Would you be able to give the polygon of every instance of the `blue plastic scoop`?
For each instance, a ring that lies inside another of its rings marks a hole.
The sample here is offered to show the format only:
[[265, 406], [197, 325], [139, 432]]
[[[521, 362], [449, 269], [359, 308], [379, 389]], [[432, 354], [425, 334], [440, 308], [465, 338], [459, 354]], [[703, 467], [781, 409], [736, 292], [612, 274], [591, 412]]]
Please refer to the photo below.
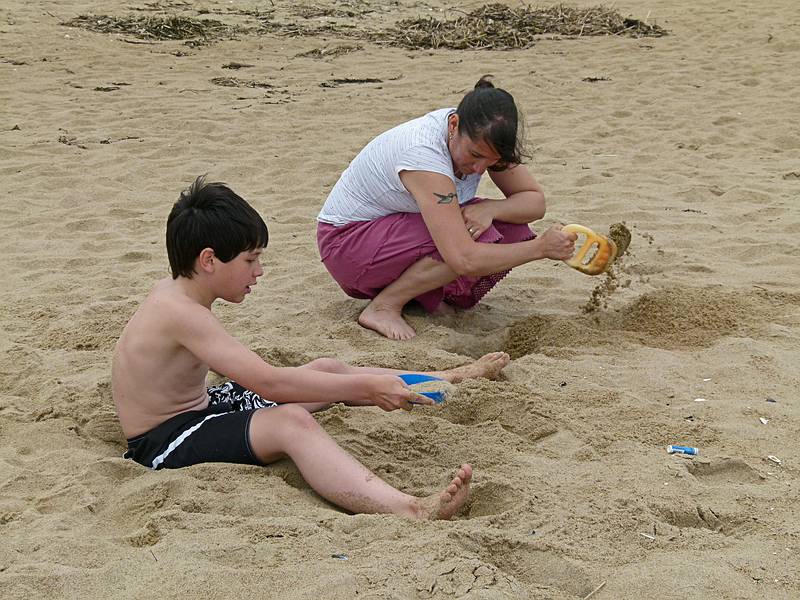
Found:
[[[412, 386], [415, 384], [423, 383], [431, 381], [446, 381], [442, 379], [434, 376], [420, 374], [400, 374], [399, 376], [407, 385]], [[431, 399], [437, 404], [443, 403], [446, 399], [447, 394], [446, 391], [432, 391], [416, 392], [417, 393]], [[415, 402], [411, 401], [411, 404], [420, 404]]]

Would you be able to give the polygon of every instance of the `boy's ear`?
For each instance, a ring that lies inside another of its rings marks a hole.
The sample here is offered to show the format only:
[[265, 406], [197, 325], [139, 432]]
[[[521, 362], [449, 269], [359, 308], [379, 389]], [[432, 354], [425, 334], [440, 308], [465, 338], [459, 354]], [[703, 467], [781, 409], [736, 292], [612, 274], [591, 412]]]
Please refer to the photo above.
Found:
[[214, 252], [213, 248], [204, 248], [200, 253], [197, 259], [198, 268], [203, 271], [208, 273], [213, 272], [214, 268], [214, 263], [217, 259]]

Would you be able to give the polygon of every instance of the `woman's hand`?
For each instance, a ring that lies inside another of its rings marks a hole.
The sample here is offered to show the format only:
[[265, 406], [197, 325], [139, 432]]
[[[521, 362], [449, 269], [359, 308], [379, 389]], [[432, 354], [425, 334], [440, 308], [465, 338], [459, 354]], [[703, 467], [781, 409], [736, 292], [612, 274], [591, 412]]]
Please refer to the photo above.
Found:
[[489, 200], [484, 200], [471, 203], [471, 204], [461, 207], [461, 212], [467, 231], [473, 240], [478, 239], [482, 233], [490, 227], [494, 218], [494, 202]]
[[555, 260], [566, 260], [572, 257], [574, 253], [577, 234], [570, 232], [563, 232], [561, 224], [554, 224], [543, 233], [537, 240], [540, 243], [543, 255], [547, 258]]

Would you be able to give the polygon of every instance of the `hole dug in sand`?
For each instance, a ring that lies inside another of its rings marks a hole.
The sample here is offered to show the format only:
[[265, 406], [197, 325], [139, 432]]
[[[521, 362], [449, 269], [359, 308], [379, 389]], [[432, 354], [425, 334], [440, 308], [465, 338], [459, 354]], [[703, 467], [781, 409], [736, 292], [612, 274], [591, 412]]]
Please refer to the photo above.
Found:
[[517, 508], [524, 503], [525, 498], [519, 487], [501, 482], [486, 482], [472, 487], [471, 494], [464, 511], [468, 518], [491, 516], [503, 513]]
[[766, 478], [741, 459], [722, 459], [711, 462], [692, 462], [687, 467], [688, 472], [704, 483], [724, 485], [747, 483], [762, 483]]
[[590, 351], [601, 345], [619, 346], [630, 343], [665, 349], [688, 348], [704, 348], [712, 345], [719, 339], [739, 332], [771, 312], [771, 302], [752, 292], [738, 293], [709, 288], [672, 287], [648, 292], [627, 305], [612, 312], [603, 312], [587, 316], [535, 315], [511, 325], [504, 350], [514, 359], [530, 354], [539, 353], [562, 356], [565, 348]]
[[708, 506], [704, 507], [699, 505], [691, 506], [671, 505], [657, 506], [653, 507], [654, 512], [660, 515], [664, 522], [680, 529], [688, 528], [697, 529], [705, 529], [728, 536], [733, 534], [740, 525], [748, 519], [744, 517], [737, 517], [723, 514], [720, 510], [716, 510]]

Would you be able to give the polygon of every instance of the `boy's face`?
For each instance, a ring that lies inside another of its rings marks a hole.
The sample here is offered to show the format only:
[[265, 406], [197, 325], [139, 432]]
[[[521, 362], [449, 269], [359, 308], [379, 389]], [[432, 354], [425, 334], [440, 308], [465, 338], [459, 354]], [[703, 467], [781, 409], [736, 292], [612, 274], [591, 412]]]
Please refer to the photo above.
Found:
[[257, 279], [263, 275], [263, 270], [260, 260], [263, 249], [260, 248], [241, 252], [233, 259], [227, 263], [220, 262], [219, 272], [220, 276], [220, 297], [228, 302], [239, 303], [243, 301], [246, 295], [250, 293], [252, 286], [256, 285]]

